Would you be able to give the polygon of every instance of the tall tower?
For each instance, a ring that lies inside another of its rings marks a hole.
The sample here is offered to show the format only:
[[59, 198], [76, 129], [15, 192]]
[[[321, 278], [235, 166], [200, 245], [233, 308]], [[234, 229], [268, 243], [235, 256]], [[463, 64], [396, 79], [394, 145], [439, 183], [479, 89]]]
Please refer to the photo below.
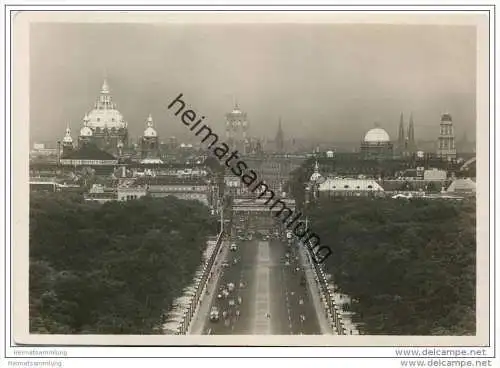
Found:
[[73, 140], [71, 136], [71, 131], [68, 124], [64, 138], [62, 140], [62, 153], [64, 157], [66, 155], [73, 151]]
[[398, 138], [397, 151], [401, 154], [405, 152], [406, 150], [406, 139], [405, 135], [404, 126], [403, 113], [401, 113], [400, 118], [400, 120], [398, 132]]
[[93, 132], [91, 128], [89, 126], [89, 118], [87, 114], [86, 114], [83, 119], [83, 123], [84, 125], [80, 131], [79, 138], [78, 137], [79, 143], [78, 141], [79, 147], [80, 147], [91, 142], [93, 136]]
[[147, 126], [144, 132], [141, 142], [141, 154], [142, 158], [157, 158], [159, 154], [159, 148], [158, 135], [156, 131], [153, 126], [154, 126], [153, 121], [151, 114], [150, 113], [146, 121]]
[[438, 138], [438, 148], [437, 153], [439, 157], [451, 160], [456, 158], [456, 153], [454, 132], [451, 114], [446, 113], [442, 115], [440, 125], [440, 134]]
[[278, 129], [275, 140], [276, 148], [276, 149], [278, 153], [283, 153], [284, 151], [284, 136], [282, 128], [281, 119], [280, 117], [279, 122]]
[[247, 114], [241, 111], [239, 107], [237, 102], [235, 102], [235, 106], [232, 112], [226, 114], [226, 138], [229, 145], [232, 150], [237, 150], [242, 154], [246, 154], [246, 151], [248, 143], [247, 134], [248, 129]]
[[408, 126], [407, 144], [407, 148], [408, 152], [413, 153], [415, 153], [417, 149], [415, 141], [414, 127], [414, 123], [412, 114], [410, 114], [409, 127]]

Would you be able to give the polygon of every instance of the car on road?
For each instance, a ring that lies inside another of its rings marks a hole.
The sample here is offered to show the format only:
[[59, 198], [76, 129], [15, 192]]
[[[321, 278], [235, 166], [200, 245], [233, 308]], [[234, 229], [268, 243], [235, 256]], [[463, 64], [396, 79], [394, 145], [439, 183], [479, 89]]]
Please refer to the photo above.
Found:
[[212, 307], [210, 314], [210, 320], [213, 322], [217, 322], [219, 319], [219, 311], [217, 307]]
[[234, 299], [230, 299], [228, 302], [229, 306], [234, 306], [235, 304], [235, 300]]
[[226, 268], [230, 266], [229, 262], [223, 262], [222, 265], [222, 267]]
[[234, 291], [235, 287], [234, 283], [228, 283], [227, 287], [229, 292], [230, 292]]
[[230, 247], [231, 252], [232, 251], [236, 251], [237, 250], [237, 246], [236, 243], [232, 243]]

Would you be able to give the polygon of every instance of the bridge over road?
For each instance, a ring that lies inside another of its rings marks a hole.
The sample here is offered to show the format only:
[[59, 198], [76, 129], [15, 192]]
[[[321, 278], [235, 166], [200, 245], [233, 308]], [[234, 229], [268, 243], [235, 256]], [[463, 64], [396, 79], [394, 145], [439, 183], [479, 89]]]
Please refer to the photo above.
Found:
[[278, 212], [283, 210], [287, 208], [294, 212], [295, 208], [295, 200], [287, 198], [280, 199], [274, 200], [269, 201], [265, 199], [261, 199], [235, 198], [232, 205], [232, 211], [237, 213], [240, 212], [246, 213], [247, 212], [255, 212], [259, 213], [270, 212]]

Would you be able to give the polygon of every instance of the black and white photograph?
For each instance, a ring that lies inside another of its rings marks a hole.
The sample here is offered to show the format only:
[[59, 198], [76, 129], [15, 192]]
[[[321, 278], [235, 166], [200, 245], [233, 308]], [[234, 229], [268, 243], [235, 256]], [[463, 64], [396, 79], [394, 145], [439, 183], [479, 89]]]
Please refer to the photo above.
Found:
[[448, 345], [487, 346], [489, 334], [489, 151], [488, 82], [488, 64], [487, 15], [387, 15], [387, 22], [373, 14], [351, 19], [343, 14], [290, 13], [254, 14], [250, 12], [118, 14], [90, 12], [18, 13], [30, 20], [22, 40], [23, 99], [14, 90], [12, 130], [15, 139], [12, 169], [25, 179], [13, 187], [13, 210], [24, 216], [15, 226], [24, 226], [23, 235], [11, 235], [18, 250], [12, 269], [20, 275], [13, 308], [21, 343], [66, 344], [153, 345], [285, 346], [392, 346], [406, 340], [420, 346], [450, 339]]

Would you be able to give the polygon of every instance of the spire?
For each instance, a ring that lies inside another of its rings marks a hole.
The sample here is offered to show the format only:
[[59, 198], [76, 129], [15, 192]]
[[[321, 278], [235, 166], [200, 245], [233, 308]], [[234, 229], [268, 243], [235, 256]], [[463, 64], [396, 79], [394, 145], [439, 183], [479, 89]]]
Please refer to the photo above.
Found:
[[401, 113], [400, 118], [399, 128], [398, 133], [398, 147], [400, 150], [404, 148], [405, 141], [404, 124], [404, 120], [403, 113]]
[[150, 113], [147, 119], [147, 127], [153, 127], [153, 121], [152, 116]]
[[276, 141], [276, 147], [278, 152], [283, 152], [284, 148], [284, 140], [282, 126], [281, 121], [281, 117], [279, 117], [278, 128], [275, 141]]
[[88, 125], [89, 119], [88, 114], [85, 114], [84, 118], [83, 119], [84, 127], [87, 127]]
[[413, 117], [412, 112], [410, 115], [408, 133], [408, 144], [410, 149], [413, 150], [415, 149], [415, 144], [414, 125]]
[[105, 78], [103, 82], [101, 90], [101, 94], [108, 94], [110, 92], [108, 82], [107, 84], [107, 79]]

